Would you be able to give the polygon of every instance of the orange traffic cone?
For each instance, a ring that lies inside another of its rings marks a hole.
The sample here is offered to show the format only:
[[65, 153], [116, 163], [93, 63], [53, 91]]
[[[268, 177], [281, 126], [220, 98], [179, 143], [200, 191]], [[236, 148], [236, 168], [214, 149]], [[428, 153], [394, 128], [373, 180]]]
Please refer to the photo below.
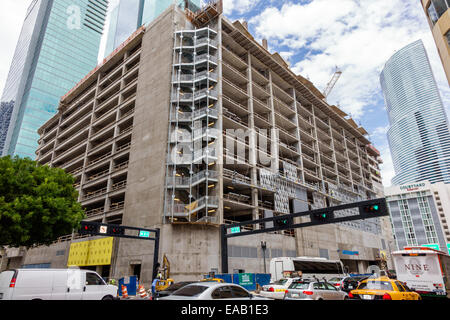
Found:
[[127, 299], [128, 298], [128, 294], [126, 286], [122, 285], [122, 297], [123, 299]]
[[139, 294], [142, 299], [147, 299], [148, 297], [147, 293], [143, 285], [139, 285]]

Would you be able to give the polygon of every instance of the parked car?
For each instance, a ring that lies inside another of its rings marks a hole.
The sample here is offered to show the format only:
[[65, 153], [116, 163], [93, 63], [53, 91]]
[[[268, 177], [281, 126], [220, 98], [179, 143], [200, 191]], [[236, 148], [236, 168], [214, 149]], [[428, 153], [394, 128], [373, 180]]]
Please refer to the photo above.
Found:
[[346, 292], [337, 289], [334, 285], [330, 283], [325, 281], [313, 280], [303, 279], [305, 280], [297, 280], [293, 282], [285, 292], [284, 300], [345, 300], [349, 298]]
[[346, 277], [335, 277], [330, 279], [329, 282], [337, 288], [348, 293], [349, 292], [357, 288], [361, 280], [368, 278], [367, 277], [359, 276], [354, 277], [348, 276]]
[[284, 297], [285, 292], [293, 282], [294, 281], [302, 279], [300, 278], [283, 278], [271, 283], [263, 286], [261, 292], [260, 290], [260, 295], [266, 297], [274, 299], [283, 299]]
[[407, 287], [406, 284], [400, 282], [400, 281], [386, 277], [379, 277], [377, 278], [369, 278], [361, 282], [357, 289], [353, 290], [349, 293], [349, 298], [359, 300], [421, 300], [421, 296]]
[[164, 290], [157, 292], [157, 298], [160, 298], [165, 297], [170, 295], [179, 289], [189, 284], [195, 283], [195, 281], [186, 281], [182, 282], [172, 283], [169, 287]]
[[14, 270], [8, 270], [0, 273], [0, 300], [110, 300], [117, 299], [118, 287], [113, 285], [109, 285], [94, 271], [75, 269], [16, 269]]
[[176, 291], [170, 295], [162, 298], [159, 300], [269, 300], [269, 299], [252, 294], [242, 287], [238, 285], [229, 283], [209, 282], [199, 282], [187, 285]]

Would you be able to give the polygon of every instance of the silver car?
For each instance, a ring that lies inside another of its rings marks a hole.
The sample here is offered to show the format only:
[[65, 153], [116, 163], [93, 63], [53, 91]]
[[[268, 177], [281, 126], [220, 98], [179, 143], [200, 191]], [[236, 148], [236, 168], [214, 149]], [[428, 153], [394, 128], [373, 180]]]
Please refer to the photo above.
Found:
[[270, 299], [254, 295], [244, 288], [238, 285], [229, 283], [207, 282], [198, 282], [196, 283], [190, 284], [176, 291], [172, 295], [158, 299], [161, 300], [234, 300], [272, 300]]
[[292, 283], [286, 291], [284, 299], [287, 300], [344, 300], [348, 299], [348, 295], [346, 292], [338, 290], [335, 286], [325, 281], [311, 280], [299, 280]]

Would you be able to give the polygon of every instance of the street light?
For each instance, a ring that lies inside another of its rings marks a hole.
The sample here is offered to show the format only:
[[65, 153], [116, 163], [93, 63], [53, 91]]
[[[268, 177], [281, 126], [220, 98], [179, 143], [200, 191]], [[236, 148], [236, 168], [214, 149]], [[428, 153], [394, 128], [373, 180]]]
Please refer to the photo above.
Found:
[[265, 253], [267, 246], [266, 248], [266, 243], [265, 241], [261, 241], [261, 246], [263, 253], [264, 268], [264, 272], [266, 275], [267, 271], [266, 273], [266, 266]]

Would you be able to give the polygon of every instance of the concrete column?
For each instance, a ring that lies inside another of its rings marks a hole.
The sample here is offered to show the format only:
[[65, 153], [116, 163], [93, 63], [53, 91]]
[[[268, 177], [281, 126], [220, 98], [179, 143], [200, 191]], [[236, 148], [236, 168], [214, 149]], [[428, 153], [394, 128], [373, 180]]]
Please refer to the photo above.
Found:
[[[269, 70], [269, 92], [270, 96], [269, 101], [269, 107], [271, 110], [271, 124], [273, 129], [271, 134], [272, 135], [271, 146], [272, 167], [272, 171], [276, 173], [278, 173], [279, 169], [279, 154], [278, 143], [279, 141], [278, 132], [276, 129], [275, 113], [274, 108], [274, 103], [273, 99], [274, 95], [273, 93], [272, 76], [272, 70]], [[272, 133], [276, 133], [276, 136], [272, 136], [274, 135]]]
[[[254, 117], [253, 98], [253, 91], [252, 68], [252, 57], [249, 51], [247, 57], [248, 69], [247, 67], [248, 87], [248, 93], [249, 97], [248, 102], [249, 116], [248, 123], [248, 127], [250, 131], [249, 144], [250, 148], [249, 153], [249, 161], [252, 166], [251, 173], [251, 177], [252, 185], [257, 185], [257, 176], [258, 172], [256, 167], [258, 159], [257, 152], [257, 139], [255, 129]], [[252, 205], [255, 207], [252, 211], [252, 219], [255, 220], [259, 218], [258, 199], [259, 194], [257, 188], [252, 188]], [[259, 225], [253, 226], [257, 229], [259, 229]]]

